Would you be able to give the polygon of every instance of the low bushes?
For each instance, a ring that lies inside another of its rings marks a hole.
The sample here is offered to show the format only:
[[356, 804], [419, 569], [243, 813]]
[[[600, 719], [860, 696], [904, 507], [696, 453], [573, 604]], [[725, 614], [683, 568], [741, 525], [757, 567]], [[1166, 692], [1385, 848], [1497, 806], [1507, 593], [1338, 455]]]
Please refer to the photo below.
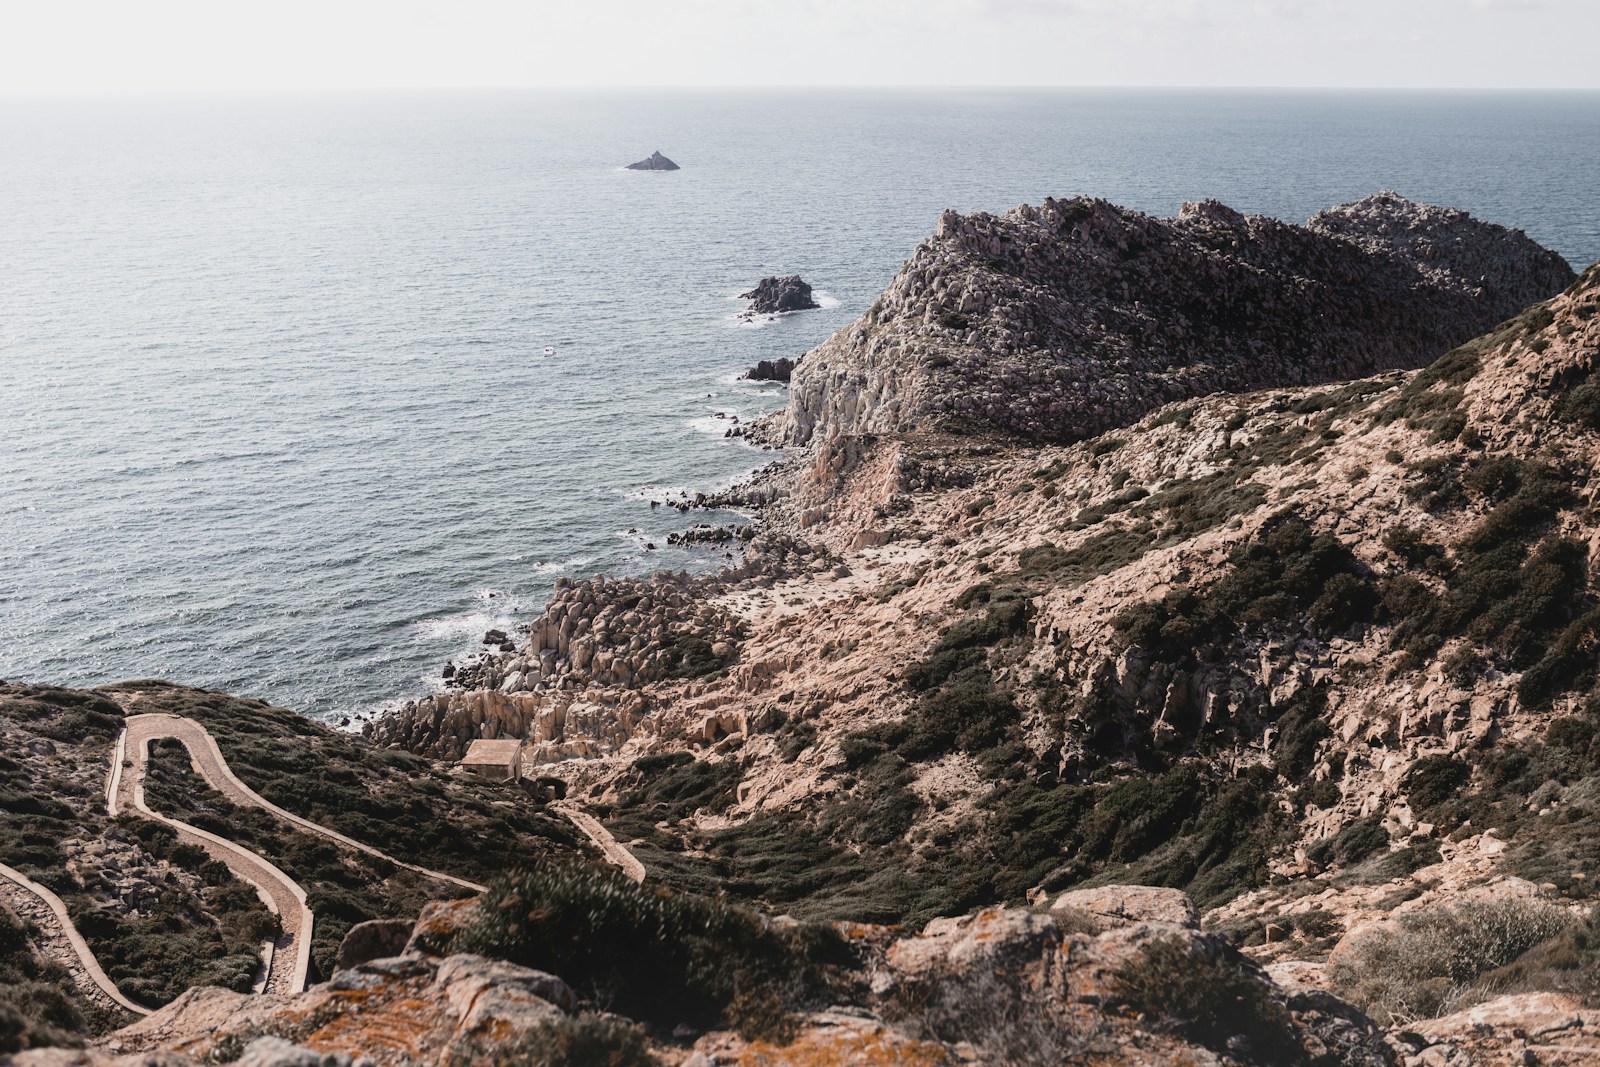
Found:
[[77, 1001], [70, 977], [65, 969], [40, 957], [31, 948], [28, 927], [8, 908], [0, 903], [0, 1056], [31, 1048], [65, 1045], [81, 1045], [91, 1025]]
[[657, 1067], [659, 1060], [649, 1051], [643, 1030], [628, 1021], [611, 1016], [588, 1013], [562, 1017], [537, 1027], [512, 1042], [476, 1042], [456, 1051], [447, 1062], [447, 1067]]
[[1029, 982], [1027, 977], [1012, 970], [974, 966], [914, 983], [902, 983], [895, 988], [893, 999], [882, 1008], [884, 1017], [914, 1038], [951, 1044], [966, 1043], [982, 1054], [980, 1062], [1019, 1067], [1052, 1067], [1075, 1062], [1091, 1045], [1092, 1036]]
[[1212, 943], [1192, 943], [1178, 936], [1152, 942], [1140, 954], [1117, 969], [1112, 976], [1112, 991], [1133, 1009], [1145, 1015], [1158, 1028], [1170, 1030], [1219, 1053], [1228, 1053], [1258, 1064], [1284, 1065], [1302, 1063], [1307, 1059], [1288, 1010], [1273, 997], [1272, 989], [1234, 949]]
[[1338, 990], [1363, 1005], [1380, 1025], [1391, 1026], [1444, 1014], [1493, 995], [1496, 991], [1478, 982], [1484, 976], [1514, 963], [1535, 947], [1566, 934], [1575, 924], [1566, 910], [1541, 901], [1517, 897], [1495, 898], [1483, 897], [1451, 905], [1441, 905], [1408, 912], [1356, 939], [1329, 970]]
[[700, 1029], [731, 1025], [750, 1037], [768, 1037], [783, 1013], [752, 1002], [747, 991], [768, 988], [785, 993], [784, 1011], [830, 996], [834, 966], [848, 962], [844, 944], [829, 926], [778, 926], [749, 911], [706, 897], [637, 885], [611, 870], [571, 865], [550, 865], [526, 870], [496, 881], [478, 904], [475, 920], [458, 940], [458, 948], [558, 974], [595, 1003], [667, 1029], [683, 1022]]
[[1202, 595], [1193, 589], [1178, 589], [1160, 600], [1133, 606], [1116, 619], [1117, 629], [1129, 644], [1145, 648], [1164, 660], [1182, 663], [1201, 654], [1205, 647], [1226, 641], [1245, 629], [1307, 618], [1325, 633], [1338, 633], [1355, 623], [1371, 620], [1378, 604], [1378, 594], [1346, 546], [1330, 535], [1314, 533], [1304, 521], [1293, 515], [1280, 515], [1267, 525], [1260, 536], [1231, 553], [1229, 572]]

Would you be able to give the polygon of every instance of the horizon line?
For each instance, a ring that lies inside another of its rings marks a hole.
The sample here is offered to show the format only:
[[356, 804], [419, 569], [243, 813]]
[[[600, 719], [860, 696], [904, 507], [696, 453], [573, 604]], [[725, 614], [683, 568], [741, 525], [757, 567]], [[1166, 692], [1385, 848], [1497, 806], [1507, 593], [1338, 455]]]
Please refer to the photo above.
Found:
[[182, 98], [420, 93], [567, 92], [971, 92], [1104, 91], [1163, 92], [1452, 93], [1512, 94], [1517, 93], [1598, 93], [1600, 86], [1467, 86], [1365, 85], [1173, 85], [1108, 83], [1056, 84], [825, 84], [808, 83], [716, 84], [620, 84], [606, 85], [578, 83], [557, 85], [453, 85], [297, 86], [28, 88], [0, 88], [0, 100]]

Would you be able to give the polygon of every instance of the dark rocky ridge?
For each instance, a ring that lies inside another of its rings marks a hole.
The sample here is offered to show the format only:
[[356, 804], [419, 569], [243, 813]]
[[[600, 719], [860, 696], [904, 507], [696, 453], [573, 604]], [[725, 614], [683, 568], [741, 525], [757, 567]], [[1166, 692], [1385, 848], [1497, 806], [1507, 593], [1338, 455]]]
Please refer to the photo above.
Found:
[[1079, 199], [1019, 207], [1005, 215], [944, 213], [935, 236], [921, 244], [870, 311], [809, 353], [772, 435], [788, 445], [849, 433], [893, 433], [932, 428], [994, 430], [1050, 441], [1072, 441], [1128, 424], [1163, 403], [1212, 393], [1309, 384], [1419, 366], [1571, 283], [1576, 275], [1561, 257], [1517, 231], [1475, 220], [1461, 211], [1417, 204], [1389, 192], [1323, 212], [1302, 226], [1241, 214], [1213, 201], [1186, 204], [1176, 218], [1158, 219], [1099, 200]]
[[657, 150], [647, 159], [627, 165], [624, 169], [639, 171], [675, 171], [682, 168]]

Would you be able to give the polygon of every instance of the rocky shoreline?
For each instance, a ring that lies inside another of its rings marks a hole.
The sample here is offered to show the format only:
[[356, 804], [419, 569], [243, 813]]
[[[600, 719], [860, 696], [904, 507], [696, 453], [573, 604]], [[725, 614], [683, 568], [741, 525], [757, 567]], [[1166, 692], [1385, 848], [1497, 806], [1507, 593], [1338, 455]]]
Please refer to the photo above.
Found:
[[[1586, 530], [1584, 504], [1551, 490], [1527, 526], [1504, 527], [1548, 469], [1580, 486], [1592, 420], [1574, 394], [1600, 364], [1594, 268], [1575, 284], [1418, 372], [1191, 400], [1143, 411], [1138, 397], [1108, 419], [1118, 429], [1079, 443], [1049, 443], [986, 421], [903, 423], [924, 363], [878, 362], [884, 386], [820, 408], [806, 375], [849, 379], [852, 356], [824, 371], [844, 343], [857, 352], [883, 306], [806, 356], [786, 410], [758, 425], [768, 441], [795, 444], [794, 428], [816, 417], [801, 449], [736, 488], [695, 501], [758, 512], [751, 528], [695, 530], [693, 539], [748, 539], [750, 559], [718, 576], [570, 584], [512, 652], [491, 656], [466, 687], [408, 708], [371, 732], [375, 740], [449, 758], [478, 736], [529, 736], [531, 760], [628, 829], [641, 858], [732, 871], [780, 825], [829, 828], [810, 843], [817, 865], [851, 872], [849, 850], [951, 894], [939, 915], [1123, 872], [1200, 887], [1205, 930], [1222, 930], [1277, 976], [1361, 1001], [1388, 1021], [1413, 994], [1361, 984], [1369, 945], [1480, 904], [1572, 918], [1587, 909], [1591, 884], [1580, 860], [1559, 877], [1516, 818], [1461, 814], [1493, 795], [1487, 752], [1535, 752], [1547, 725], [1582, 713], [1582, 692], [1530, 690], [1527, 679], [1557, 667], [1506, 650], [1482, 622], [1411, 622], [1406, 613], [1469, 596], [1485, 536], [1507, 538], [1507, 558], [1535, 561], [1547, 532]], [[1178, 226], [1321, 248], [1330, 233], [1392, 274], [1399, 245], [1430, 300], [1445, 292], [1423, 331], [1438, 350], [1497, 315], [1518, 286], [1559, 287], [1562, 270], [1516, 235], [1386, 197], [1321, 215], [1310, 238], [1202, 205]], [[1056, 796], [1083, 805], [1065, 826], [1111, 818], [1100, 805], [1137, 788], [1143, 807], [1175, 788], [1197, 806], [1121, 858], [1072, 833], [1033, 860], [995, 825], [1016, 817], [1023, 838]], [[1391, 1054], [1407, 1064], [1457, 1063], [1460, 1048], [1508, 1049], [1494, 1023], [1405, 1028], [1389, 1021]], [[661, 802], [648, 829], [628, 816], [658, 760], [734, 783], [679, 810]], [[861, 871], [774, 906], [826, 910], [860, 895]], [[1248, 623], [1206, 615], [1250, 582], [1268, 585]], [[1481, 1008], [1484, 1020], [1545, 1011], [1543, 984], [1503, 987], [1535, 999]], [[1247, 810], [1224, 838], [1200, 845], [1195, 828], [1217, 810]], [[1539, 626], [1581, 626], [1591, 593], [1580, 579], [1572, 602]], [[1013, 873], [978, 897], [959, 897], [959, 879], [981, 869]], [[1406, 634], [1421, 626], [1462, 626], [1424, 644]], [[754, 892], [778, 895], [787, 883], [746, 873]], [[1323, 569], [1301, 593], [1290, 560]], [[1432, 795], [1417, 783], [1447, 767], [1451, 785]], [[1310, 349], [1353, 336], [1342, 319]], [[1508, 251], [1500, 267], [1484, 250], [1498, 239]], [[1223, 867], [1187, 857], [1220, 848]], [[957, 708], [967, 726], [934, 725]], [[1144, 300], [1089, 291], [1084, 300]], [[1519, 582], [1530, 561], [1496, 580]]]

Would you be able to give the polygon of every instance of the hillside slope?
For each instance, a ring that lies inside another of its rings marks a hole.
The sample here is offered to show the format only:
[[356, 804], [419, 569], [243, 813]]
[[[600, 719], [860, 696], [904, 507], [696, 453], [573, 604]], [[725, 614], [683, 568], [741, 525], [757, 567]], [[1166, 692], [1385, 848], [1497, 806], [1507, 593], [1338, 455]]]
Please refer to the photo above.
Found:
[[[1321, 968], [1332, 946], [1396, 906], [1444, 907], [1474, 886], [1552, 901], [1574, 915], [1588, 907], [1600, 834], [1597, 668], [1600, 634], [1592, 471], [1600, 446], [1600, 267], [1575, 284], [1424, 369], [1322, 387], [1221, 396], [1166, 407], [1127, 429], [1071, 447], [919, 434], [846, 437], [773, 474], [750, 493], [769, 501], [745, 571], [712, 579], [573, 583], [529, 630], [563, 629], [569, 649], [623, 650], [657, 623], [640, 607], [665, 594], [698, 598], [706, 633], [725, 647], [694, 670], [632, 686], [563, 660], [561, 689], [446, 696], [386, 723], [424, 749], [502, 731], [535, 731], [551, 756], [580, 749], [594, 756], [552, 768], [613, 812], [612, 825], [657, 878], [730, 892], [798, 915], [912, 922], [1077, 886], [1124, 880], [1186, 888], [1255, 951]], [[501, 686], [527, 651], [484, 663], [476, 677]]]
[[[171, 829], [133, 815], [107, 816], [104, 800], [114, 740], [128, 711], [186, 715], [209, 727], [234, 771], [261, 793], [288, 809], [370, 845], [483, 880], [530, 858], [584, 854], [567, 821], [545, 815], [538, 800], [457, 774], [404, 752], [378, 752], [362, 741], [259, 701], [146, 680], [92, 691], [0, 682], [0, 813], [0, 861], [58, 893], [100, 963], [124, 994], [143, 1004], [160, 1006], [196, 984], [248, 991], [258, 968], [261, 943], [276, 927], [254, 891], [196, 847], [179, 843]], [[316, 918], [313, 965], [322, 976], [330, 973], [340, 939], [353, 923], [372, 918], [413, 915], [427, 901], [452, 894], [449, 887], [297, 831], [262, 811], [237, 808], [201, 783], [184, 757], [157, 743], [147, 792], [152, 805], [270, 857], [307, 889]], [[91, 1030], [124, 1021], [80, 1003], [80, 1023]]]

